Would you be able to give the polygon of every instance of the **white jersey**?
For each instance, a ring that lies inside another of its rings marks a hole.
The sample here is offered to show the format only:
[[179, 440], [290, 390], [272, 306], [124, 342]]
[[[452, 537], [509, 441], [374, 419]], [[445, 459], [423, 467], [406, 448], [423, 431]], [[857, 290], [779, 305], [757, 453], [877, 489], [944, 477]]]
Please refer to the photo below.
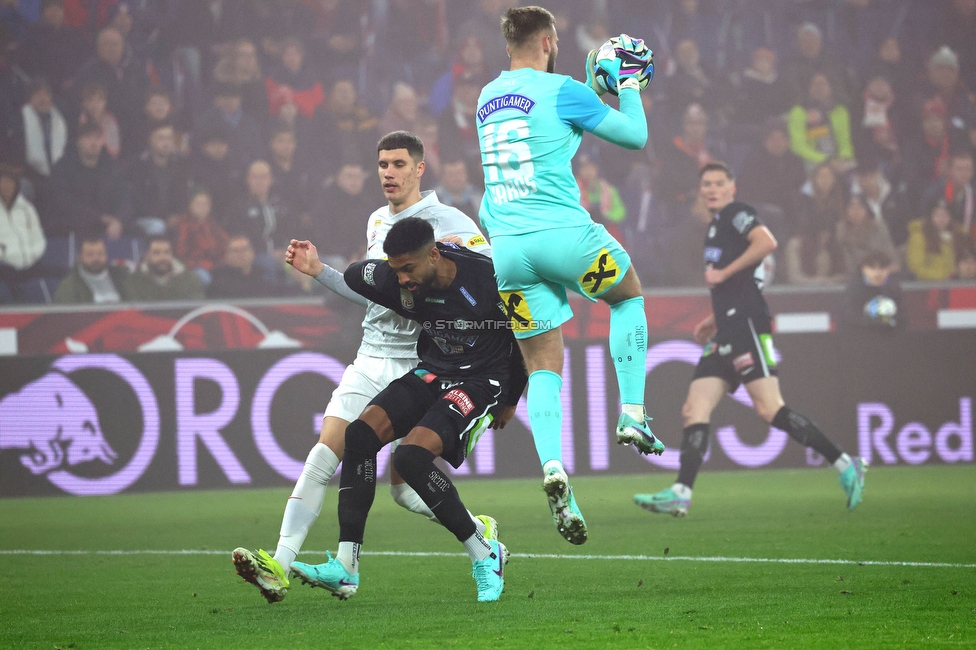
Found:
[[[434, 191], [424, 191], [418, 203], [394, 215], [390, 213], [389, 206], [382, 207], [370, 215], [367, 230], [367, 259], [385, 259], [383, 244], [388, 233], [394, 224], [408, 217], [417, 217], [428, 221], [432, 226], [436, 240], [451, 236], [458, 236], [467, 249], [490, 256], [490, 246], [477, 225], [467, 216], [455, 208], [440, 203]], [[419, 324], [398, 315], [386, 308], [370, 302], [362, 325], [364, 333], [358, 355], [382, 358], [417, 358], [416, 346], [419, 333]]]

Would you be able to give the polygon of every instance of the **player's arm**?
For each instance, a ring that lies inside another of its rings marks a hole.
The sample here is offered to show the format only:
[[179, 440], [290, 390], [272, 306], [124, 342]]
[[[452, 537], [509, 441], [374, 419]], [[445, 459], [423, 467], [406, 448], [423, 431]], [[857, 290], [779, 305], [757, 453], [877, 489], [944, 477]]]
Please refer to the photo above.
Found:
[[767, 227], [762, 225], [756, 225], [747, 234], [749, 245], [743, 253], [722, 269], [707, 268], [705, 272], [705, 280], [709, 287], [713, 287], [724, 282], [734, 274], [750, 266], [760, 262], [777, 248], [777, 243], [774, 237]]
[[557, 97], [557, 113], [563, 119], [607, 141], [625, 148], [635, 150], [643, 147], [647, 139], [647, 123], [640, 97], [640, 92], [633, 88], [623, 88], [619, 95], [620, 110], [615, 110], [603, 103], [592, 89], [581, 83], [568, 78], [561, 88]]
[[400, 297], [399, 285], [394, 274], [386, 261], [373, 259], [352, 263], [342, 275], [347, 287], [369, 301], [379, 304], [405, 316], [402, 312]]
[[285, 261], [299, 271], [314, 278], [318, 283], [337, 294], [351, 301], [364, 306], [370, 302], [349, 288], [345, 282], [342, 273], [320, 261], [315, 246], [308, 241], [291, 240], [285, 254]]

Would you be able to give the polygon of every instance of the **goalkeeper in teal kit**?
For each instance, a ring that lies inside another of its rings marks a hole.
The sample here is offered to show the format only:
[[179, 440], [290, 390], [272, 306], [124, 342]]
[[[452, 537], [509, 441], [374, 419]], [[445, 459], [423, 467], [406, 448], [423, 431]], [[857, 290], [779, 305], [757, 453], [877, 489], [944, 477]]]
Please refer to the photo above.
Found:
[[[665, 446], [651, 434], [643, 404], [644, 396], [647, 326], [641, 287], [626, 250], [580, 206], [580, 193], [570, 165], [585, 130], [630, 150], [645, 146], [647, 126], [639, 95], [653, 73], [651, 54], [641, 41], [621, 34], [587, 58], [588, 85], [553, 72], [558, 40], [552, 14], [539, 6], [508, 9], [501, 20], [512, 67], [482, 89], [476, 114], [486, 189], [479, 216], [492, 244], [499, 291], [523, 353], [529, 375], [528, 408], [531, 429], [544, 474], [543, 484], [558, 531], [571, 543], [582, 544], [587, 540], [586, 524], [574, 498], [562, 461], [561, 444], [562, 418], [560, 396], [564, 349], [560, 326], [572, 317], [565, 289], [611, 305], [609, 346], [620, 390], [622, 411], [616, 430], [618, 443], [634, 445], [642, 454], [661, 454]], [[597, 96], [607, 91], [620, 96], [620, 112], [607, 107]]]

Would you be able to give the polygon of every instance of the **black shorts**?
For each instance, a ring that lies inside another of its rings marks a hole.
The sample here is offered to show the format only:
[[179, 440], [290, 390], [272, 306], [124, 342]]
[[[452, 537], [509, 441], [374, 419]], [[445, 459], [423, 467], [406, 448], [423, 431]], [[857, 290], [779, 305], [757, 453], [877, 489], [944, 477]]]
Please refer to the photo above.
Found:
[[416, 369], [393, 381], [369, 403], [384, 409], [391, 421], [396, 439], [404, 438], [416, 425], [431, 429], [439, 435], [443, 444], [442, 458], [456, 468], [462, 464], [465, 458], [468, 440], [478, 420], [487, 414], [496, 410], [503, 390], [502, 381], [493, 378], [455, 379], [436, 376], [422, 369]]
[[694, 379], [706, 377], [717, 377], [726, 381], [730, 385], [729, 392], [734, 392], [740, 384], [747, 384], [752, 381], [777, 374], [776, 361], [774, 356], [770, 321], [766, 319], [755, 320], [748, 318], [721, 329], [704, 347], [702, 355], [695, 369]]

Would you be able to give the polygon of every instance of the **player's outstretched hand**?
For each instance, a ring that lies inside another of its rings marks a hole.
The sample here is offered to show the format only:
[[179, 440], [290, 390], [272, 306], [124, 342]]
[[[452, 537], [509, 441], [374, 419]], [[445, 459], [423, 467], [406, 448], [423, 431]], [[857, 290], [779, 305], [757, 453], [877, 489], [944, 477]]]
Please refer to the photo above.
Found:
[[514, 417], [516, 410], [516, 405], [509, 405], [511, 406], [506, 406], [499, 411], [498, 415], [494, 419], [489, 428], [494, 429], [503, 429], [510, 420]]
[[316, 277], [321, 273], [325, 266], [319, 259], [316, 248], [310, 241], [306, 240], [301, 241], [292, 239], [285, 253], [285, 261], [294, 268], [303, 273], [312, 277]]

